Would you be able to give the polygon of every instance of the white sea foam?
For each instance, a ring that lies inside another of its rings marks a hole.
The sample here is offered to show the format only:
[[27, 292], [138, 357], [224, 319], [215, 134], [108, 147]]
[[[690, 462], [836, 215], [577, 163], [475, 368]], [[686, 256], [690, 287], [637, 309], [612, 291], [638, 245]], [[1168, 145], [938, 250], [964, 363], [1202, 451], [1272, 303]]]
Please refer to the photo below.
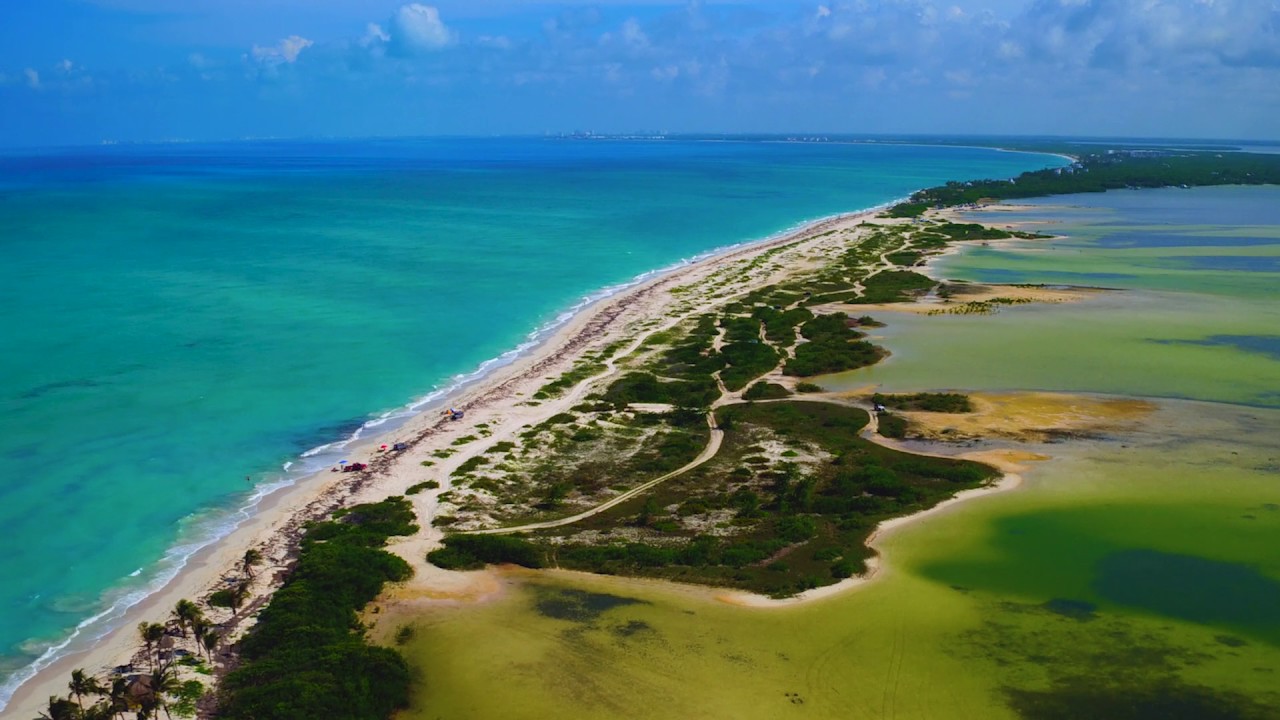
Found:
[[[280, 476], [255, 486], [234, 510], [208, 511], [188, 517], [181, 535], [186, 536], [167, 551], [148, 574], [142, 568], [130, 574], [131, 578], [149, 575], [143, 586], [113, 589], [102, 597], [103, 609], [81, 622], [64, 638], [46, 646], [35, 660], [0, 683], [0, 711], [4, 710], [18, 687], [68, 653], [89, 647], [115, 630], [128, 610], [163, 588], [179, 574], [193, 555], [228, 536], [253, 515], [264, 498], [334, 465], [351, 445], [364, 438], [368, 431], [390, 432], [433, 405], [458, 394], [538, 346], [577, 315], [597, 303], [658, 277], [712, 257], [752, 245], [768, 243], [795, 233], [809, 226], [851, 214], [840, 213], [798, 223], [763, 238], [718, 247], [657, 269], [640, 273], [630, 280], [585, 295], [568, 308], [531, 332], [514, 348], [479, 364], [473, 371], [453, 376], [447, 383], [400, 408], [386, 412], [364, 423], [345, 438], [319, 445], [300, 454], [297, 460], [284, 463]], [[858, 212], [880, 210], [903, 200], [899, 199]]]

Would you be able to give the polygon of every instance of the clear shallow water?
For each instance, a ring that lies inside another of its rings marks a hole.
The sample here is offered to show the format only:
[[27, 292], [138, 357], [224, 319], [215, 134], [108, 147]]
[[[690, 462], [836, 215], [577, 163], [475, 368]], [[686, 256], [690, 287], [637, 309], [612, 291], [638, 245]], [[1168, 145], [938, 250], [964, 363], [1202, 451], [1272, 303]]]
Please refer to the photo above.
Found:
[[7, 348], [0, 356], [0, 458], [11, 469], [0, 490], [0, 670], [2, 703], [23, 668], [91, 615], [107, 612], [78, 641], [104, 629], [116, 611], [175, 570], [199, 544], [224, 532], [256, 491], [333, 462], [334, 454], [298, 458], [311, 448], [338, 440], [506, 352], [591, 293], [712, 249], [769, 235], [821, 216], [873, 206], [950, 179], [1001, 177], [1061, 162], [1056, 158], [961, 148], [779, 144], [570, 142], [547, 140], [451, 140], [148, 146], [0, 155], [0, 246], [8, 276], [0, 291]]

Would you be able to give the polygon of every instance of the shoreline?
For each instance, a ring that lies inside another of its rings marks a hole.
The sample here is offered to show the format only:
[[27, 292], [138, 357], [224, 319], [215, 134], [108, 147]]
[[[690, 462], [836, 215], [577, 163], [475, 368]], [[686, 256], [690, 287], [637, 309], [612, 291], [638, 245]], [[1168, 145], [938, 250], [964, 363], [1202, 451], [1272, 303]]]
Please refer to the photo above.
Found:
[[[712, 273], [724, 265], [817, 237], [833, 229], [853, 226], [896, 202], [892, 201], [868, 209], [817, 218], [763, 238], [715, 249], [668, 267], [644, 273], [631, 281], [595, 291], [550, 322], [534, 330], [520, 346], [484, 363], [467, 375], [455, 376], [448, 390], [427, 395], [361, 426], [351, 437], [312, 448], [299, 458], [312, 457], [334, 447], [355, 462], [369, 462], [371, 472], [354, 474], [316, 471], [268, 492], [240, 508], [249, 515], [232, 530], [191, 554], [170, 580], [122, 610], [115, 627], [94, 639], [87, 647], [72, 649], [29, 673], [30, 664], [10, 677], [27, 676], [15, 687], [0, 717], [36, 715], [48, 694], [64, 692], [67, 676], [77, 667], [94, 674], [129, 661], [139, 649], [133, 628], [140, 621], [163, 621], [178, 598], [198, 599], [225, 585], [224, 578], [237, 572], [246, 549], [260, 548], [266, 561], [253, 583], [254, 604], [233, 619], [230, 632], [237, 635], [251, 623], [251, 614], [278, 585], [292, 558], [302, 525], [344, 505], [395, 494], [396, 479], [391, 469], [401, 455], [379, 454], [378, 444], [407, 441], [411, 450], [431, 436], [442, 437], [452, 428], [434, 412], [450, 403], [469, 412], [466, 428], [475, 425], [477, 412], [505, 409], [497, 406], [517, 404], [516, 398], [531, 396], [546, 380], [544, 376], [565, 371], [587, 348], [607, 344], [612, 330], [617, 335], [635, 310], [659, 290]], [[428, 522], [434, 498], [423, 498], [427, 503], [423, 531], [413, 538], [440, 534]], [[404, 419], [391, 427], [381, 428], [382, 423]]]
[[[883, 550], [879, 545], [886, 537], [904, 528], [945, 513], [971, 500], [1016, 490], [1022, 487], [1025, 481], [1020, 472], [1002, 468], [1003, 474], [999, 479], [986, 486], [961, 491], [934, 506], [912, 514], [888, 519], [878, 523], [865, 544], [876, 553], [864, 561], [866, 570], [862, 574], [849, 577], [833, 584], [811, 589], [786, 598], [775, 598], [745, 591], [721, 591], [713, 593], [713, 598], [720, 602], [745, 608], [768, 609], [805, 605], [847, 593], [882, 580], [892, 567], [883, 560]], [[976, 453], [957, 457], [979, 460]], [[992, 458], [984, 457], [980, 460], [995, 465]]]

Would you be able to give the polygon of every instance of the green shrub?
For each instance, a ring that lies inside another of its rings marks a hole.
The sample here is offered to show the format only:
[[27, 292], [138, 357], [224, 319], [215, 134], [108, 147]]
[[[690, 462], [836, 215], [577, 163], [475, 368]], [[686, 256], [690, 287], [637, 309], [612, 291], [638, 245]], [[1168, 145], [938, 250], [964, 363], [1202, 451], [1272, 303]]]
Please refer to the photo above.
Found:
[[883, 353], [877, 346], [859, 339], [863, 336], [849, 327], [850, 320], [843, 312], [815, 317], [801, 326], [801, 334], [810, 341], [796, 347], [795, 357], [787, 362], [784, 368], [784, 375], [804, 377], [842, 371], [873, 364], [879, 360]]
[[487, 464], [488, 460], [482, 455], [476, 455], [460, 464], [453, 474], [455, 475], [461, 475], [469, 473], [477, 469], [482, 465]]
[[852, 576], [858, 573], [861, 568], [861, 563], [848, 559], [843, 559], [834, 563], [831, 567], [831, 576], [838, 579], [844, 579]]
[[404, 494], [409, 495], [415, 495], [425, 490], [438, 489], [440, 486], [439, 482], [435, 480], [428, 480], [409, 487]]
[[791, 394], [786, 388], [776, 384], [761, 381], [756, 383], [749, 388], [742, 395], [743, 399], [748, 400], [778, 399], [790, 396]]
[[438, 567], [460, 570], [478, 569], [486, 564], [498, 564], [509, 563], [531, 568], [543, 567], [542, 551], [536, 546], [518, 537], [507, 535], [457, 535], [447, 536], [444, 540], [444, 547], [428, 553], [427, 560]]
[[925, 393], [886, 395], [877, 393], [872, 396], [872, 401], [893, 409], [905, 411], [922, 411], [946, 413], [968, 413], [974, 411], [970, 399], [967, 395], [955, 393]]
[[908, 421], [900, 416], [888, 413], [880, 413], [878, 417], [878, 433], [885, 437], [897, 439], [901, 439], [905, 438], [908, 427]]
[[241, 640], [241, 664], [224, 678], [220, 690], [218, 717], [233, 720], [275, 719], [286, 720], [309, 720], [320, 717], [342, 720], [386, 720], [394, 711], [408, 706], [409, 671], [402, 657], [392, 649], [368, 645], [354, 629], [359, 627], [356, 612], [377, 596], [385, 582], [408, 579], [412, 571], [402, 559], [381, 549], [390, 536], [415, 533], [413, 508], [400, 496], [379, 503], [357, 506], [334, 514], [334, 520], [313, 525], [303, 538], [298, 562], [287, 580], [260, 614], [256, 626]]

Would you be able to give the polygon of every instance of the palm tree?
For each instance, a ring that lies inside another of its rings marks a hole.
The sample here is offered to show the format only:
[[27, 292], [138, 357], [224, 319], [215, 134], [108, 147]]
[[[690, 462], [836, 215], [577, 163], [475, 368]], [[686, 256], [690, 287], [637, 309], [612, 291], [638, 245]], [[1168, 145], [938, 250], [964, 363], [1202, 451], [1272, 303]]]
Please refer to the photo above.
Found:
[[206, 651], [211, 662], [212, 657], [218, 646], [221, 640], [221, 636], [217, 631], [212, 628], [208, 628], [199, 636], [200, 644]]
[[46, 711], [42, 712], [40, 716], [41, 720], [75, 720], [78, 713], [78, 709], [76, 704], [67, 699], [56, 696], [50, 696], [48, 700], [48, 706]]
[[258, 549], [251, 548], [245, 552], [243, 559], [243, 570], [249, 578], [254, 578], [253, 567], [261, 563], [263, 559], [262, 553]]
[[85, 695], [97, 695], [103, 692], [104, 688], [94, 676], [88, 674], [82, 669], [74, 669], [71, 674], [71, 679], [67, 687], [75, 698], [82, 714], [84, 710], [83, 699]]
[[165, 636], [165, 629], [163, 625], [156, 623], [150, 623], [144, 622], [139, 624], [138, 629], [140, 636], [144, 643], [148, 655], [151, 656], [154, 647], [157, 651], [154, 656], [153, 664], [158, 664], [158, 647], [159, 641]]
[[247, 582], [240, 582], [232, 590], [230, 598], [233, 615], [238, 614], [239, 610], [250, 596], [249, 586]]
[[113, 720], [116, 714], [109, 703], [100, 701], [82, 712], [81, 720]]
[[166, 717], [171, 718], [168, 708], [167, 695], [176, 694], [181, 690], [181, 683], [174, 672], [168, 668], [157, 668], [151, 675], [151, 693], [157, 706], [165, 712]]
[[190, 628], [196, 649], [198, 654], [202, 651], [202, 640], [203, 636], [210, 626], [207, 620], [202, 616], [193, 621]]
[[123, 715], [129, 708], [129, 687], [127, 679], [123, 677], [117, 676], [112, 681], [112, 685], [107, 691], [108, 707], [113, 718], [116, 714]]
[[176, 604], [172, 614], [176, 619], [183, 637], [187, 637], [187, 630], [198, 620], [203, 619], [203, 614], [198, 605], [187, 599], [181, 599]]

